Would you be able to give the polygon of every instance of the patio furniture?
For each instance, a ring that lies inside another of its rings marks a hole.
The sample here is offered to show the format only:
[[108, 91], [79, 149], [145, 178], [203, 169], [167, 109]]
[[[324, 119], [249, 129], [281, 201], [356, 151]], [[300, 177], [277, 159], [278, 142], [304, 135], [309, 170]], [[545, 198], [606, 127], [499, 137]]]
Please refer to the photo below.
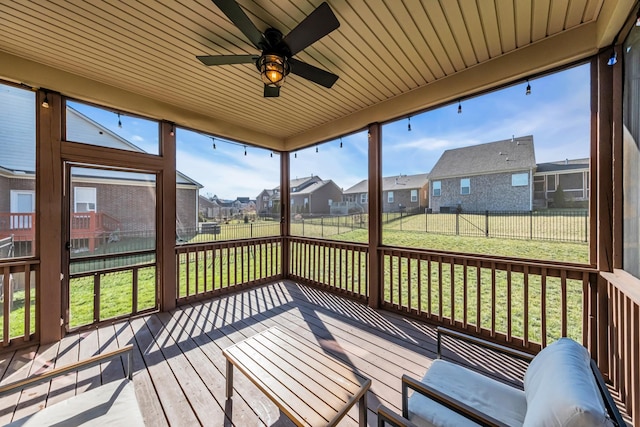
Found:
[[[382, 405], [378, 409], [378, 426], [390, 425], [398, 427], [423, 426], [456, 426], [467, 425], [514, 426], [626, 426], [606, 386], [597, 366], [583, 346], [568, 338], [562, 338], [545, 348], [534, 357], [527, 354], [444, 328], [438, 328], [438, 356], [421, 381], [402, 376], [402, 417]], [[455, 364], [441, 359], [441, 335], [446, 335], [505, 353], [530, 362], [524, 377], [524, 391]], [[415, 390], [408, 398], [408, 389]]]
[[144, 426], [143, 417], [137, 402], [132, 377], [132, 344], [120, 349], [94, 356], [83, 361], [57, 368], [29, 378], [0, 386], [0, 397], [49, 381], [56, 377], [95, 366], [113, 359], [118, 359], [122, 356], [126, 355], [125, 371], [126, 375], [124, 379], [110, 382], [44, 408], [37, 412], [8, 424], [12, 427], [21, 426], [62, 426], [93, 425], [97, 426], [122, 425], [129, 427]]
[[226, 389], [226, 397], [231, 399], [233, 392], [233, 366], [238, 369], [268, 397], [292, 421], [298, 426], [335, 426], [355, 403], [359, 401], [359, 422], [361, 427], [367, 426], [367, 401], [366, 394], [372, 381], [357, 373], [350, 367], [328, 355], [319, 347], [274, 327], [240, 342], [224, 350], [223, 353], [227, 360]]

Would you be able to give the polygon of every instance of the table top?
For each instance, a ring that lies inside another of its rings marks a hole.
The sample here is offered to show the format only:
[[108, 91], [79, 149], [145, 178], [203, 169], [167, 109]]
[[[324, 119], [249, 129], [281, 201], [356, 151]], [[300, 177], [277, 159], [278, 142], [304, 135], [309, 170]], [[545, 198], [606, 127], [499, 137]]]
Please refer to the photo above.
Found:
[[336, 424], [346, 413], [369, 389], [371, 380], [357, 373], [350, 367], [328, 354], [317, 344], [310, 342], [278, 328], [274, 327], [246, 339], [224, 350], [223, 354], [236, 368], [242, 372], [264, 393], [298, 426], [331, 426]]

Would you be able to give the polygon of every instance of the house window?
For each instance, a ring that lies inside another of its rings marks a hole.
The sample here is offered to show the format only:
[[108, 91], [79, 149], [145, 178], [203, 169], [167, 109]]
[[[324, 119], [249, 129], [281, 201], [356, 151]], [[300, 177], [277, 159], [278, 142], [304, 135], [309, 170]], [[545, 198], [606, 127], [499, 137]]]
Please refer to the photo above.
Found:
[[460, 180], [460, 194], [465, 195], [471, 194], [470, 193], [470, 179], [468, 178], [464, 178]]
[[367, 193], [362, 193], [360, 196], [360, 202], [363, 204], [367, 203], [368, 199], [367, 197]]
[[328, 205], [331, 206], [332, 206], [332, 199], [328, 199]]
[[[27, 190], [11, 190], [10, 195], [10, 211], [15, 214], [22, 213], [31, 213], [35, 212], [35, 191]], [[32, 223], [33, 219], [31, 215], [28, 216], [24, 215], [10, 215], [10, 229], [31, 229], [33, 225]]]
[[412, 190], [411, 191], [411, 202], [417, 202], [418, 200], [418, 190], [416, 189]]
[[555, 191], [556, 189], [556, 184], [555, 175], [548, 175], [547, 178], [547, 191]]
[[391, 191], [389, 191], [388, 194], [388, 203], [393, 203], [394, 201], [394, 193]]
[[434, 181], [432, 185], [433, 185], [433, 196], [440, 196], [441, 194], [441, 181]]
[[528, 184], [528, 173], [520, 173], [516, 174], [512, 174], [512, 185], [513, 187], [520, 186], [527, 186]]
[[75, 187], [74, 192], [75, 195], [74, 200], [74, 212], [78, 213], [81, 212], [96, 212], [96, 188], [90, 187]]

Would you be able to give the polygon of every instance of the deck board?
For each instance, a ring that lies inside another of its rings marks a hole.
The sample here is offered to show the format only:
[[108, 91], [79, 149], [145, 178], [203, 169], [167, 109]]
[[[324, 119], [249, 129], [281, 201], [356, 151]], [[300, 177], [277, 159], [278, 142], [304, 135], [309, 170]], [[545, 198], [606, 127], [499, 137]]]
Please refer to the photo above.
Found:
[[[186, 305], [168, 313], [158, 313], [101, 327], [96, 330], [70, 334], [58, 343], [0, 354], [1, 383], [9, 382], [48, 368], [74, 362], [111, 349], [133, 344], [133, 364], [136, 395], [147, 425], [191, 426], [196, 425], [227, 426], [268, 426], [289, 427], [293, 425], [261, 391], [241, 374], [234, 377], [234, 396], [230, 401], [225, 398], [226, 361], [221, 350], [274, 326], [309, 346], [320, 346], [326, 353], [372, 381], [368, 396], [368, 425], [377, 424], [376, 410], [380, 402], [400, 412], [400, 376], [405, 373], [418, 378], [422, 377], [435, 357], [435, 331], [432, 326], [383, 311], [326, 292], [287, 281], [281, 281], [206, 301]], [[27, 393], [17, 393], [0, 399], [0, 425], [15, 420], [72, 395], [124, 376], [123, 362], [115, 361], [76, 374], [71, 374]], [[445, 354], [484, 372], [516, 384], [521, 384], [522, 367], [463, 346], [451, 345]], [[359, 415], [356, 404], [341, 422], [339, 426], [357, 426]], [[337, 390], [333, 399], [340, 399], [341, 393]]]

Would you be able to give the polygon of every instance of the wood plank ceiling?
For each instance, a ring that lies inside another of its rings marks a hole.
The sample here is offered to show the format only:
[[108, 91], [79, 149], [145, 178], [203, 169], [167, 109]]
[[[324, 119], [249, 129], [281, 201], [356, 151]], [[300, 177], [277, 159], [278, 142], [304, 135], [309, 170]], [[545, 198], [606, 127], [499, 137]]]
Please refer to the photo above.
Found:
[[[293, 149], [358, 129], [371, 122], [386, 120], [495, 85], [518, 79], [591, 55], [611, 43], [635, 3], [631, 0], [332, 0], [328, 1], [341, 24], [340, 28], [298, 54], [295, 58], [333, 72], [341, 78], [330, 90], [293, 75], [289, 76], [279, 98], [262, 98], [262, 83], [254, 64], [205, 67], [195, 57], [200, 54], [256, 54], [256, 49], [210, 0], [105, 0], [98, 2], [79, 0], [0, 0], [0, 78], [58, 91], [66, 95], [162, 119], [237, 140], [276, 149]], [[286, 34], [318, 6], [321, 0], [237, 0], [260, 31], [272, 26]], [[501, 72], [495, 75], [495, 66], [480, 67], [499, 60]], [[527, 52], [525, 64], [516, 53]], [[433, 85], [446, 80], [446, 90]], [[459, 74], [464, 78], [448, 79]]]

